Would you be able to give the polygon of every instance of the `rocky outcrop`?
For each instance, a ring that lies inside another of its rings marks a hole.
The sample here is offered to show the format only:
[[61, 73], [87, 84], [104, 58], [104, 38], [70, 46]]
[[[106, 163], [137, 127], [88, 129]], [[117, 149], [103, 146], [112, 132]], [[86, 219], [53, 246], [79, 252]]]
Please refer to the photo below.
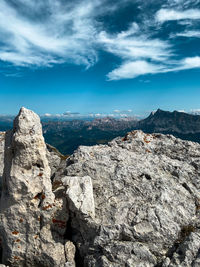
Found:
[[[95, 219], [92, 223], [82, 221], [79, 227], [79, 233], [73, 236], [74, 242], [78, 245], [80, 254], [86, 266], [168, 266], [172, 267], [179, 266], [198, 266], [200, 247], [199, 241], [200, 197], [200, 145], [195, 143], [183, 141], [169, 135], [167, 136], [159, 134], [147, 135], [140, 131], [130, 133], [124, 138], [117, 138], [107, 145], [88, 147], [80, 147], [67, 161], [67, 166], [63, 174], [69, 176], [88, 176], [92, 178], [95, 203]], [[77, 227], [76, 217], [73, 224]]]
[[12, 266], [64, 266], [66, 261], [65, 250], [65, 245], [66, 241], [64, 237], [68, 218], [68, 214], [66, 200], [62, 196], [58, 197], [52, 192], [51, 176], [51, 172], [46, 154], [46, 146], [42, 134], [42, 130], [39, 117], [32, 111], [22, 108], [14, 122], [14, 126], [13, 130], [6, 133], [5, 142], [5, 164], [2, 185], [2, 193], [0, 207], [0, 218], [1, 222], [0, 231], [3, 253], [2, 259], [3, 263]]
[[3, 255], [3, 263], [12, 266], [54, 266], [116, 267], [196, 267], [200, 265], [200, 144], [180, 140], [170, 135], [154, 134], [145, 134], [140, 131], [129, 132], [124, 138], [116, 138], [107, 145], [100, 145], [89, 147], [82, 146], [72, 155], [66, 159], [61, 156], [52, 147], [47, 150], [42, 135], [40, 122], [36, 114], [23, 108], [15, 121], [13, 131], [6, 133], [5, 152], [5, 165], [3, 177], [3, 187], [1, 201], [1, 215], [0, 234], [2, 239]]

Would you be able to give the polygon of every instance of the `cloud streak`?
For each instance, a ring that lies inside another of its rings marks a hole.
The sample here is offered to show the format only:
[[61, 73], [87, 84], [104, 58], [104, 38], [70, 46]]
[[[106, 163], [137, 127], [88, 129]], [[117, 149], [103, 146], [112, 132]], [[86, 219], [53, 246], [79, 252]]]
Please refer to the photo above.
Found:
[[191, 30], [187, 30], [189, 31], [179, 32], [181, 33], [172, 34], [171, 37], [180, 37], [195, 38], [200, 38], [200, 31], [196, 30], [197, 31]]
[[185, 58], [179, 61], [176, 61], [168, 62], [168, 64], [160, 64], [160, 65], [155, 63], [153, 64], [146, 61], [141, 61], [125, 62], [120, 66], [111, 72], [107, 75], [108, 79], [112, 81], [113, 80], [130, 79], [135, 78], [141, 75], [151, 74], [162, 73], [174, 72], [179, 71], [200, 68], [200, 57], [196, 56], [198, 57], [191, 57]]
[[[85, 1], [83, 6], [82, 2], [75, 5], [68, 5], [64, 7], [59, 4], [59, 1], [47, 1], [50, 14], [47, 17], [44, 22], [32, 21], [24, 15], [20, 14], [19, 10], [15, 9], [5, 1], [2, 0], [0, 4], [0, 30], [2, 43], [0, 51], [0, 60], [7, 61], [19, 66], [34, 65], [43, 66], [50, 66], [51, 64], [60, 63], [68, 61], [77, 64], [82, 64], [88, 66], [93, 65], [97, 60], [97, 52], [92, 46], [96, 32], [93, 22], [91, 14], [98, 3], [95, 1]], [[26, 3], [26, 7], [34, 10], [36, 14], [42, 11], [37, 6], [35, 1], [20, 1]]]
[[188, 19], [193, 20], [199, 20], [200, 18], [200, 10], [196, 9], [190, 9], [182, 11], [175, 10], [171, 9], [161, 9], [157, 12], [156, 16], [156, 20], [163, 23], [167, 21], [180, 20], [184, 20]]
[[[0, 60], [8, 64], [25, 67], [50, 67], [56, 64], [70, 63], [85, 66], [85, 68], [91, 67], [99, 61], [99, 51], [104, 51], [120, 59], [121, 63], [107, 74], [107, 80], [113, 80], [128, 79], [135, 78], [142, 75], [170, 72], [196, 68], [200, 68], [200, 58], [197, 50], [196, 57], [187, 56], [181, 57], [176, 50], [176, 44], [170, 40], [180, 36], [190, 38], [199, 38], [198, 22], [200, 19], [200, 9], [195, 8], [198, 1], [166, 0], [164, 5], [161, 5], [148, 16], [148, 6], [143, 5], [143, 1], [140, 0], [136, 1], [141, 11], [141, 19], [136, 15], [132, 17], [132, 21], [127, 23], [124, 16], [123, 26], [123, 30], [119, 31], [112, 31], [112, 24], [105, 28], [105, 20], [106, 14], [115, 18], [115, 12], [117, 12], [125, 5], [131, 5], [132, 1], [128, 0], [120, 1], [114, 4], [108, 0], [76, 0], [72, 1], [50, 0], [19, 0], [18, 2], [11, 0], [0, 0], [0, 32], [1, 36], [0, 45]], [[186, 20], [190, 22], [182, 25], [184, 29], [180, 32], [170, 33], [169, 36], [174, 38], [164, 38], [159, 35], [167, 21], [170, 23]], [[190, 7], [191, 1], [194, 5]], [[182, 4], [184, 10], [180, 9]]]

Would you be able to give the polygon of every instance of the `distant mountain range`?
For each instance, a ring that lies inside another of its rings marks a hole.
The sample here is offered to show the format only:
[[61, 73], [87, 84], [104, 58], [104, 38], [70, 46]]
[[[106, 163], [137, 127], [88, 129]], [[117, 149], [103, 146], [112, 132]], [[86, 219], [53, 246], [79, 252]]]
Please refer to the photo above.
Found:
[[175, 112], [164, 111], [159, 109], [155, 112], [153, 112], [145, 119], [137, 122], [136, 128], [148, 133], [157, 133], [170, 134], [174, 135], [174, 136], [182, 139], [187, 140], [198, 142], [200, 143], [200, 115], [193, 115], [183, 112], [173, 111]]
[[137, 123], [137, 127], [145, 131], [156, 132], [172, 133], [183, 134], [199, 133], [200, 131], [200, 116], [198, 115], [192, 115], [187, 113], [175, 111], [174, 112], [164, 111], [159, 109], [155, 112], [152, 112], [146, 119], [142, 120]]
[[[200, 115], [192, 115], [187, 113], [175, 111], [174, 112], [164, 111], [159, 109], [155, 112], [152, 112], [147, 118], [139, 121], [132, 117], [130, 118], [126, 118], [116, 119], [108, 117], [91, 120], [65, 120], [67, 121], [59, 120], [46, 120], [42, 122], [44, 135], [46, 142], [54, 146], [64, 154], [70, 154], [80, 145], [87, 145], [104, 144], [118, 136], [123, 136], [128, 132], [133, 130], [140, 129], [147, 133], [158, 133], [171, 134], [182, 139], [200, 142]], [[1, 116], [0, 119], [0, 131], [9, 130], [12, 126], [12, 117]]]
[[125, 119], [102, 118], [100, 119], [96, 119], [92, 121], [85, 121], [81, 120], [56, 122], [43, 122], [43, 129], [44, 135], [46, 142], [56, 147], [60, 151], [64, 154], [70, 154], [80, 145], [87, 145], [104, 144], [118, 136], [122, 136], [136, 127], [137, 121], [134, 119], [129, 118]]

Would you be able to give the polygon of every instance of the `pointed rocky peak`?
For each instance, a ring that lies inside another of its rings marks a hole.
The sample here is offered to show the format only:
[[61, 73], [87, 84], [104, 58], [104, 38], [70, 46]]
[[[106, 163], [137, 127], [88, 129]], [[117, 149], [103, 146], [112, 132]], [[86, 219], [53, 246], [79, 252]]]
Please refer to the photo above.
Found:
[[51, 173], [46, 154], [46, 145], [42, 133], [42, 127], [39, 116], [32, 111], [22, 107], [17, 117], [15, 118], [14, 123], [13, 131], [9, 131], [6, 135], [5, 154], [5, 164], [4, 175], [7, 179], [4, 180], [6, 187], [9, 191], [11, 196], [15, 198], [20, 196], [23, 190], [23, 197], [25, 192], [30, 197], [39, 193], [46, 191], [47, 195], [49, 195], [52, 200], [53, 196], [51, 192], [51, 188], [50, 173]]
[[[52, 188], [51, 177], [51, 172], [47, 156], [47, 148], [42, 133], [42, 128], [39, 116], [32, 111], [22, 107], [14, 122], [14, 126], [13, 130], [7, 132], [5, 137], [4, 168], [2, 183], [2, 193], [0, 203], [0, 238], [1, 242], [0, 247], [1, 256], [0, 261], [9, 266], [29, 266], [33, 267], [40, 266], [52, 266], [56, 267], [65, 266], [69, 266], [74, 267], [74, 260], [75, 248], [72, 242], [66, 239], [66, 234], [69, 217], [69, 209], [64, 187], [57, 192], [55, 188]], [[92, 197], [92, 184], [90, 178], [85, 177], [88, 187], [84, 187], [83, 181], [77, 178], [77, 184], [70, 183], [70, 179], [68, 179], [70, 196], [76, 196], [74, 189], [80, 189], [81, 205], [79, 205], [78, 197], [71, 201], [71, 205], [75, 202], [78, 207], [74, 212], [79, 208], [86, 214], [91, 211], [86, 205], [91, 205]], [[86, 192], [90, 191], [90, 199], [81, 190], [81, 188], [86, 188]]]
[[158, 116], [162, 114], [169, 114], [170, 112], [169, 111], [165, 111], [161, 109], [157, 109], [156, 111], [151, 113], [152, 114], [155, 116]]
[[15, 118], [14, 123], [14, 132], [18, 131], [21, 133], [19, 134], [27, 135], [31, 135], [35, 134], [42, 135], [42, 127], [40, 121], [40, 119], [38, 115], [32, 111], [23, 107], [22, 107], [19, 112], [18, 116]]
[[159, 108], [158, 108], [156, 112], [154, 113], [158, 113], [165, 112]]

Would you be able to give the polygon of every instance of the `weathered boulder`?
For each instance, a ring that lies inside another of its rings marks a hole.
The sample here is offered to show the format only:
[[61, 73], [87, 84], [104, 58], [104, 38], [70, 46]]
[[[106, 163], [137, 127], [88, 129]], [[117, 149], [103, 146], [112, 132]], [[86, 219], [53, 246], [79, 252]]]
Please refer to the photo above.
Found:
[[78, 225], [76, 217], [72, 218], [72, 226], [76, 228], [72, 238], [77, 246], [85, 266], [128, 266], [132, 267], [145, 266], [162, 266], [178, 267], [198, 265], [200, 248], [199, 242], [200, 220], [200, 144], [180, 140], [170, 135], [165, 136], [160, 134], [147, 135], [140, 131], [130, 132], [125, 138], [116, 138], [107, 145], [100, 145], [89, 147], [82, 146], [68, 159], [63, 175], [84, 177], [89, 175], [92, 179], [95, 204], [95, 220], [82, 220]]
[[5, 164], [2, 185], [2, 193], [0, 205], [0, 234], [2, 241], [3, 256], [2, 259], [3, 263], [12, 266], [62, 266], [66, 263], [65, 248], [65, 237], [66, 225], [68, 218], [68, 212], [65, 197], [55, 195], [52, 191], [51, 176], [51, 172], [46, 154], [46, 146], [42, 134], [42, 130], [39, 117], [32, 111], [22, 108], [15, 120], [13, 130], [6, 133], [5, 142]]

